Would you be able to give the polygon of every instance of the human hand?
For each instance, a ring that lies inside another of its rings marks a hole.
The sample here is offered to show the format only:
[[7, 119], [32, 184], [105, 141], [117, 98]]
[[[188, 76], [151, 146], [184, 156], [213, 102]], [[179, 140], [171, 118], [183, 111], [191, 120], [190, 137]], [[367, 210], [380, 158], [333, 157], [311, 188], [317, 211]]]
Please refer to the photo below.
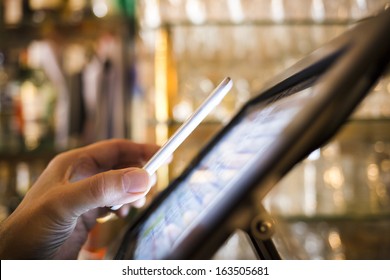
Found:
[[[28, 192], [19, 206], [0, 226], [0, 259], [76, 259], [81, 248], [87, 239], [88, 233], [95, 224], [97, 218], [105, 215], [109, 211], [108, 206], [142, 202], [150, 187], [150, 181], [147, 172], [139, 168], [157, 151], [158, 147], [154, 145], [138, 144], [125, 140], [108, 140], [60, 154], [52, 160], [33, 186]], [[128, 211], [128, 207], [122, 207], [117, 213], [123, 216]]]

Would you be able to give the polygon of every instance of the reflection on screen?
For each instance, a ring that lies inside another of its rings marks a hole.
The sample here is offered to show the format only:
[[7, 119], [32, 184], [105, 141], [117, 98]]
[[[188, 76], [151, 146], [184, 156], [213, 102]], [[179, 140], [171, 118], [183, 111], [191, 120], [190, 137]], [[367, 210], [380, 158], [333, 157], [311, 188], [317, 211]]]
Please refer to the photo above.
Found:
[[165, 258], [175, 247], [190, 229], [197, 224], [197, 219], [207, 212], [211, 205], [217, 201], [230, 186], [232, 181], [246, 165], [250, 164], [251, 160], [260, 156], [267, 150], [272, 148], [272, 144], [281, 132], [311, 97], [311, 89], [307, 88], [291, 95], [282, 94], [267, 104], [262, 103], [249, 108], [245, 114], [222, 138], [176, 188], [166, 199], [148, 218], [140, 227], [137, 243], [134, 253], [134, 259], [158, 259]]

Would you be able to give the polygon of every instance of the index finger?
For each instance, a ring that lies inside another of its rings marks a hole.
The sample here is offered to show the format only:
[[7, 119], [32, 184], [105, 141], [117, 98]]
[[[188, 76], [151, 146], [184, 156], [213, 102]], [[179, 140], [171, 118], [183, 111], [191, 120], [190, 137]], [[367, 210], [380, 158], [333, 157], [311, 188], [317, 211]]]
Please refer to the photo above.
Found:
[[153, 144], [142, 144], [123, 139], [113, 139], [111, 140], [105, 140], [83, 147], [71, 150], [62, 154], [54, 159], [51, 165], [54, 165], [53, 168], [59, 168], [58, 172], [64, 172], [81, 158], [88, 158], [94, 163], [99, 171], [104, 171], [106, 170], [132, 166], [141, 166], [158, 150], [158, 146]]
[[128, 140], [120, 139], [114, 139], [100, 142], [90, 145], [86, 147], [85, 154], [93, 158], [97, 165], [103, 169], [119, 168], [131, 166], [140, 166], [144, 164], [150, 158], [156, 153], [159, 148], [157, 145], [151, 144], [142, 144], [133, 142]]

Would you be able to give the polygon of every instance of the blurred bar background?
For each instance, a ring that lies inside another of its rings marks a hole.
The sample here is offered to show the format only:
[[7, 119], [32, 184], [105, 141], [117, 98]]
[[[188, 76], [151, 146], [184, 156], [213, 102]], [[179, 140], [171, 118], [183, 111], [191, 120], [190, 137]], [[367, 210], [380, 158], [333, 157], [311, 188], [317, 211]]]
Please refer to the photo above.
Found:
[[[172, 164], [159, 170], [156, 191], [160, 190], [179, 174], [197, 152], [248, 99], [259, 93], [265, 82], [307, 54], [346, 30], [357, 21], [374, 14], [389, 3], [383, 0], [145, 0], [2, 0], [0, 14], [0, 221], [10, 214], [53, 156], [63, 151], [107, 138], [128, 138], [136, 141], [163, 144], [225, 76], [233, 77], [234, 87], [222, 103], [176, 152]], [[390, 85], [390, 78], [388, 74], [376, 86], [336, 137], [328, 145], [314, 152], [287, 175], [262, 202], [277, 221], [278, 228], [275, 240], [282, 257], [293, 259], [377, 259], [390, 257]], [[107, 243], [122, 224], [110, 221], [96, 228], [90, 240], [91, 254], [85, 258], [100, 257]], [[244, 250], [242, 234], [235, 234], [218, 258], [251, 258], [250, 250]]]

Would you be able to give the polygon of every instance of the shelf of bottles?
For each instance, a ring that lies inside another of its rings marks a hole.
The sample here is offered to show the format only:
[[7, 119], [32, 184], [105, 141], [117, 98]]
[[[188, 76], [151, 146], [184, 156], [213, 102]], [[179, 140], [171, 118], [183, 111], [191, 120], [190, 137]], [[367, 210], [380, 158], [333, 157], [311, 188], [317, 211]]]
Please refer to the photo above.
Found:
[[12, 212], [20, 200], [51, 159], [59, 152], [106, 138], [121, 137], [129, 137], [129, 121], [126, 108], [130, 106], [133, 83], [134, 58], [132, 45], [135, 28], [134, 9], [136, 3], [132, 0], [3, 0], [0, 6], [0, 204], [0, 221]]
[[[214, 1], [196, 0], [152, 0], [137, 2], [137, 17], [139, 29], [136, 36], [138, 90], [134, 97], [133, 114], [138, 117], [132, 134], [139, 141], [154, 139], [158, 143], [163, 143], [196, 108], [225, 75], [232, 77], [234, 84], [233, 89], [223, 101], [195, 131], [177, 151], [169, 168], [161, 170], [159, 187], [164, 188], [171, 179], [178, 175], [194, 156], [245, 101], [259, 92], [266, 81], [324, 43], [340, 34], [360, 19], [374, 14], [387, 5], [389, 1], [351, 0], [299, 0], [295, 1], [281, 0], [218, 0]], [[351, 254], [346, 252], [347, 238], [356, 248], [362, 240], [352, 240], [352, 235], [346, 237], [333, 230], [337, 227], [329, 220], [323, 220], [327, 228], [321, 231], [321, 217], [346, 217], [348, 206], [336, 206], [340, 191], [368, 199], [364, 194], [359, 194], [357, 190], [368, 191], [373, 198], [386, 204], [390, 193], [388, 164], [390, 139], [380, 132], [390, 125], [390, 95], [389, 76], [380, 81], [356, 112], [346, 127], [343, 136], [329, 146], [334, 156], [330, 163], [326, 155], [327, 147], [317, 151], [296, 168], [266, 199], [267, 208], [288, 230], [282, 232], [279, 245], [286, 258], [365, 258], [362, 251]], [[376, 168], [381, 175], [375, 179], [381, 187], [375, 188], [367, 176], [366, 185], [359, 181], [346, 183], [348, 178], [353, 178], [355, 173], [367, 174]], [[357, 159], [351, 150], [344, 151], [347, 143], [364, 146]], [[345, 181], [339, 182], [340, 189], [329, 187], [329, 180], [336, 180], [337, 175]], [[312, 207], [310, 213], [291, 210], [304, 205]], [[296, 233], [295, 244], [286, 242], [286, 236], [293, 236], [291, 232]], [[300, 250], [293, 250], [307, 238], [313, 238]], [[380, 157], [384, 162], [377, 162], [374, 168], [368, 161]], [[301, 201], [309, 196], [317, 196], [307, 205]], [[371, 153], [377, 144], [383, 153], [375, 155]], [[347, 170], [340, 171], [337, 166], [346, 164]], [[233, 251], [243, 251], [239, 248], [229, 248], [228, 255]], [[370, 258], [381, 258], [379, 254], [365, 255]], [[387, 223], [385, 234], [380, 235], [386, 238], [390, 227]], [[328, 251], [317, 249], [326, 244]], [[344, 251], [339, 251], [337, 237]], [[322, 213], [323, 208], [336, 212]], [[312, 227], [317, 227], [318, 233], [311, 232]], [[376, 138], [371, 137], [374, 126]], [[316, 166], [312, 159], [317, 154]], [[368, 230], [371, 225], [362, 223]], [[316, 189], [315, 195], [308, 188]]]

